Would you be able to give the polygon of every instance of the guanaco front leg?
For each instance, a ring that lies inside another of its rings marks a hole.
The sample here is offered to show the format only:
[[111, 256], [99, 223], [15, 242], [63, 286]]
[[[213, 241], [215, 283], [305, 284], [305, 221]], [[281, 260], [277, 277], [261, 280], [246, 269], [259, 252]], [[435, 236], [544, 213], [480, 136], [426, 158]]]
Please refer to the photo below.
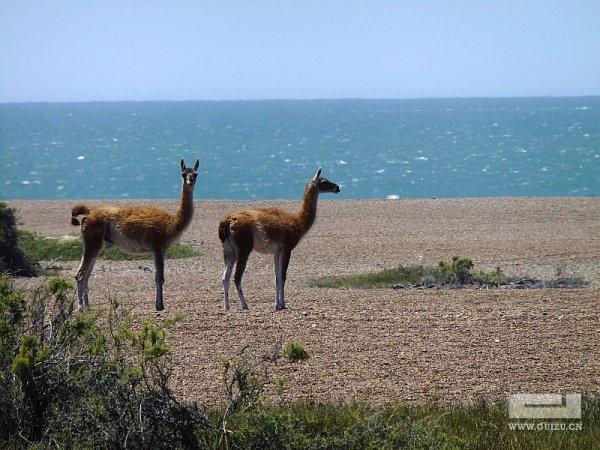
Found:
[[103, 248], [103, 240], [102, 236], [103, 232], [103, 227], [95, 227], [88, 234], [83, 236], [83, 254], [81, 263], [75, 277], [77, 286], [78, 306], [80, 310], [89, 306], [88, 282], [96, 259]]
[[158, 249], [154, 251], [155, 276], [156, 294], [155, 306], [157, 311], [161, 311], [164, 310], [163, 297], [164, 271], [164, 267], [165, 249]]
[[279, 264], [279, 290], [278, 301], [276, 305], [276, 310], [281, 310], [286, 308], [285, 303], [285, 296], [284, 294], [287, 271], [291, 255], [291, 251], [285, 251], [280, 253]]
[[281, 253], [275, 253], [274, 256], [274, 266], [276, 286], [276, 307], [277, 309], [280, 303], [281, 293]]
[[78, 306], [79, 310], [89, 307], [89, 300], [88, 283], [98, 252], [84, 251], [84, 256], [82, 257], [82, 261], [76, 275]]

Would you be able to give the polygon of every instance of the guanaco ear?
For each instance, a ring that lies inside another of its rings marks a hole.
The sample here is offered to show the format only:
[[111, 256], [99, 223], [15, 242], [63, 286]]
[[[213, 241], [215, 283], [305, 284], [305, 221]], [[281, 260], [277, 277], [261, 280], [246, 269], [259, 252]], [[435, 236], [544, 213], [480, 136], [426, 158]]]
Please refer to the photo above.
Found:
[[198, 170], [199, 164], [199, 159], [197, 159], [196, 164], [195, 162], [194, 169], [192, 170], [196, 171]]
[[181, 167], [182, 171], [185, 171], [186, 170], [186, 166], [183, 157], [180, 162], [181, 163]]
[[314, 177], [313, 176], [313, 180], [315, 180], [320, 176], [322, 169], [323, 168], [319, 168]]

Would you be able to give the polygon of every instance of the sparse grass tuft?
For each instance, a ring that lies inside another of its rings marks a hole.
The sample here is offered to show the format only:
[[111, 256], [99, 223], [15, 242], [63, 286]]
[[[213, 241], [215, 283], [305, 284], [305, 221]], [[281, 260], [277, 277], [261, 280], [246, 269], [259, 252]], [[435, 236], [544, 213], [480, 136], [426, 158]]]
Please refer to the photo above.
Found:
[[309, 353], [300, 343], [296, 342], [291, 342], [284, 347], [283, 352], [284, 355], [289, 361], [294, 362], [307, 359], [309, 358]]
[[333, 276], [323, 277], [313, 281], [311, 285], [318, 287], [341, 288], [373, 288], [390, 287], [396, 285], [400, 285], [404, 287], [413, 286], [458, 286], [473, 284], [497, 285], [504, 281], [504, 276], [498, 266], [494, 272], [472, 271], [473, 263], [471, 259], [454, 256], [450, 262], [440, 261], [437, 267], [416, 265], [410, 266], [402, 266], [371, 273], [346, 276]]
[[[60, 238], [53, 238], [47, 237], [25, 230], [18, 230], [20, 246], [32, 261], [46, 261], [51, 260], [72, 261], [81, 259], [83, 251], [81, 238], [77, 236], [67, 236]], [[118, 247], [107, 244], [102, 254], [102, 259], [115, 261], [122, 260], [151, 260], [153, 257], [151, 253], [145, 253], [133, 255], [121, 251]], [[198, 256], [199, 254], [195, 249], [183, 244], [175, 244], [167, 250], [166, 257], [170, 259], [178, 259]]]
[[50, 238], [25, 230], [18, 230], [19, 245], [32, 261], [39, 261], [59, 259], [65, 261], [77, 260], [81, 258], [82, 254], [82, 243], [80, 239], [74, 236], [67, 238]]
[[343, 276], [330, 276], [322, 277], [312, 281], [310, 284], [317, 287], [338, 288], [380, 288], [389, 287], [394, 284], [411, 285], [419, 283], [428, 275], [433, 275], [434, 269], [421, 266], [400, 266], [396, 268], [386, 269], [376, 272], [355, 275]]
[[[106, 260], [146, 260], [153, 259], [152, 253], [145, 253], [133, 255], [121, 251], [118, 247], [111, 245], [107, 245], [104, 250], [102, 256]], [[170, 246], [166, 253], [166, 258], [171, 259], [180, 259], [194, 257], [199, 255], [199, 252], [195, 250], [191, 247], [184, 244], [178, 244], [180, 243]]]
[[505, 276], [500, 267], [492, 271], [474, 270], [474, 265], [471, 259], [454, 256], [451, 261], [440, 261], [438, 266], [402, 266], [370, 273], [345, 276], [328, 276], [309, 281], [310, 285], [315, 287], [336, 288], [398, 288], [415, 287], [419, 288], [496, 287], [504, 286], [518, 289], [531, 288], [576, 288], [584, 286], [588, 283], [581, 278], [574, 277], [568, 278], [561, 276], [553, 280], [546, 281], [529, 278]]

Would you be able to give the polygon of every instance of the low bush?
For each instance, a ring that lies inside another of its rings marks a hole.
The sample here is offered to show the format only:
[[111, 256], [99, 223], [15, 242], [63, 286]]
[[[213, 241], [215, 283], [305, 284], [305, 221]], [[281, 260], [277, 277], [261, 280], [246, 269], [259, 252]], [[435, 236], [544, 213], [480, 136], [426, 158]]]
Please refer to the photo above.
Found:
[[121, 312], [117, 302], [113, 301], [105, 327], [100, 327], [97, 312], [74, 313], [71, 281], [55, 277], [46, 285], [30, 295], [14, 290], [6, 275], [0, 279], [0, 440], [10, 447], [26, 447], [33, 444], [44, 447], [89, 448], [93, 447], [110, 448], [132, 447], [137, 448], [198, 447], [198, 430], [206, 421], [205, 414], [196, 405], [177, 400], [169, 386], [170, 366], [169, 351], [165, 343], [165, 331], [174, 321], [157, 324], [146, 322], [135, 329], [132, 317]]
[[473, 267], [473, 263], [471, 259], [454, 256], [450, 262], [440, 261], [436, 273], [436, 280], [442, 284], [465, 284], [473, 282], [475, 276], [470, 272]]
[[25, 253], [19, 246], [14, 210], [1, 201], [0, 203], [0, 273], [8, 273], [21, 276], [35, 276], [37, 271], [34, 263], [28, 259]]
[[309, 358], [309, 353], [300, 343], [296, 342], [291, 342], [285, 346], [283, 350], [283, 354], [289, 361], [294, 362], [307, 359]]

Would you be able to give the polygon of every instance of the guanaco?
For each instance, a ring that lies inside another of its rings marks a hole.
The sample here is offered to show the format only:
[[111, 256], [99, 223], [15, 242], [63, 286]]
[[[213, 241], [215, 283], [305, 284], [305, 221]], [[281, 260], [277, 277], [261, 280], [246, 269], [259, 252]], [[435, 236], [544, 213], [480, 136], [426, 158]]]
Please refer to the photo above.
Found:
[[[107, 205], [91, 208], [81, 204], [75, 205], [72, 209], [71, 223], [75, 226], [81, 225], [81, 231], [84, 249], [81, 263], [76, 275], [78, 302], [81, 309], [89, 306], [88, 291], [88, 282], [94, 263], [107, 242], [115, 245], [127, 253], [153, 252], [154, 258], [156, 291], [155, 306], [157, 311], [163, 310], [164, 259], [167, 248], [178, 241], [184, 231], [191, 222], [194, 210], [193, 203], [193, 192], [198, 172], [199, 160], [197, 160], [193, 168], [187, 168], [183, 159], [181, 159], [181, 167], [182, 185], [179, 210], [174, 214], [151, 206], [113, 206]], [[78, 216], [83, 216], [80, 222]]]
[[219, 237], [223, 246], [225, 269], [222, 277], [225, 299], [225, 310], [229, 309], [229, 289], [232, 270], [236, 266], [234, 281], [239, 298], [243, 309], [247, 309], [248, 305], [242, 290], [241, 282], [250, 253], [254, 250], [261, 253], [273, 254], [276, 279], [276, 310], [285, 309], [284, 289], [288, 267], [292, 250], [296, 247], [301, 239], [309, 230], [315, 221], [319, 194], [329, 192], [336, 193], [340, 192], [339, 186], [321, 176], [321, 167], [315, 175], [307, 184], [300, 210], [294, 213], [275, 208], [267, 208], [243, 210], [235, 212], [224, 217], [219, 223]]

